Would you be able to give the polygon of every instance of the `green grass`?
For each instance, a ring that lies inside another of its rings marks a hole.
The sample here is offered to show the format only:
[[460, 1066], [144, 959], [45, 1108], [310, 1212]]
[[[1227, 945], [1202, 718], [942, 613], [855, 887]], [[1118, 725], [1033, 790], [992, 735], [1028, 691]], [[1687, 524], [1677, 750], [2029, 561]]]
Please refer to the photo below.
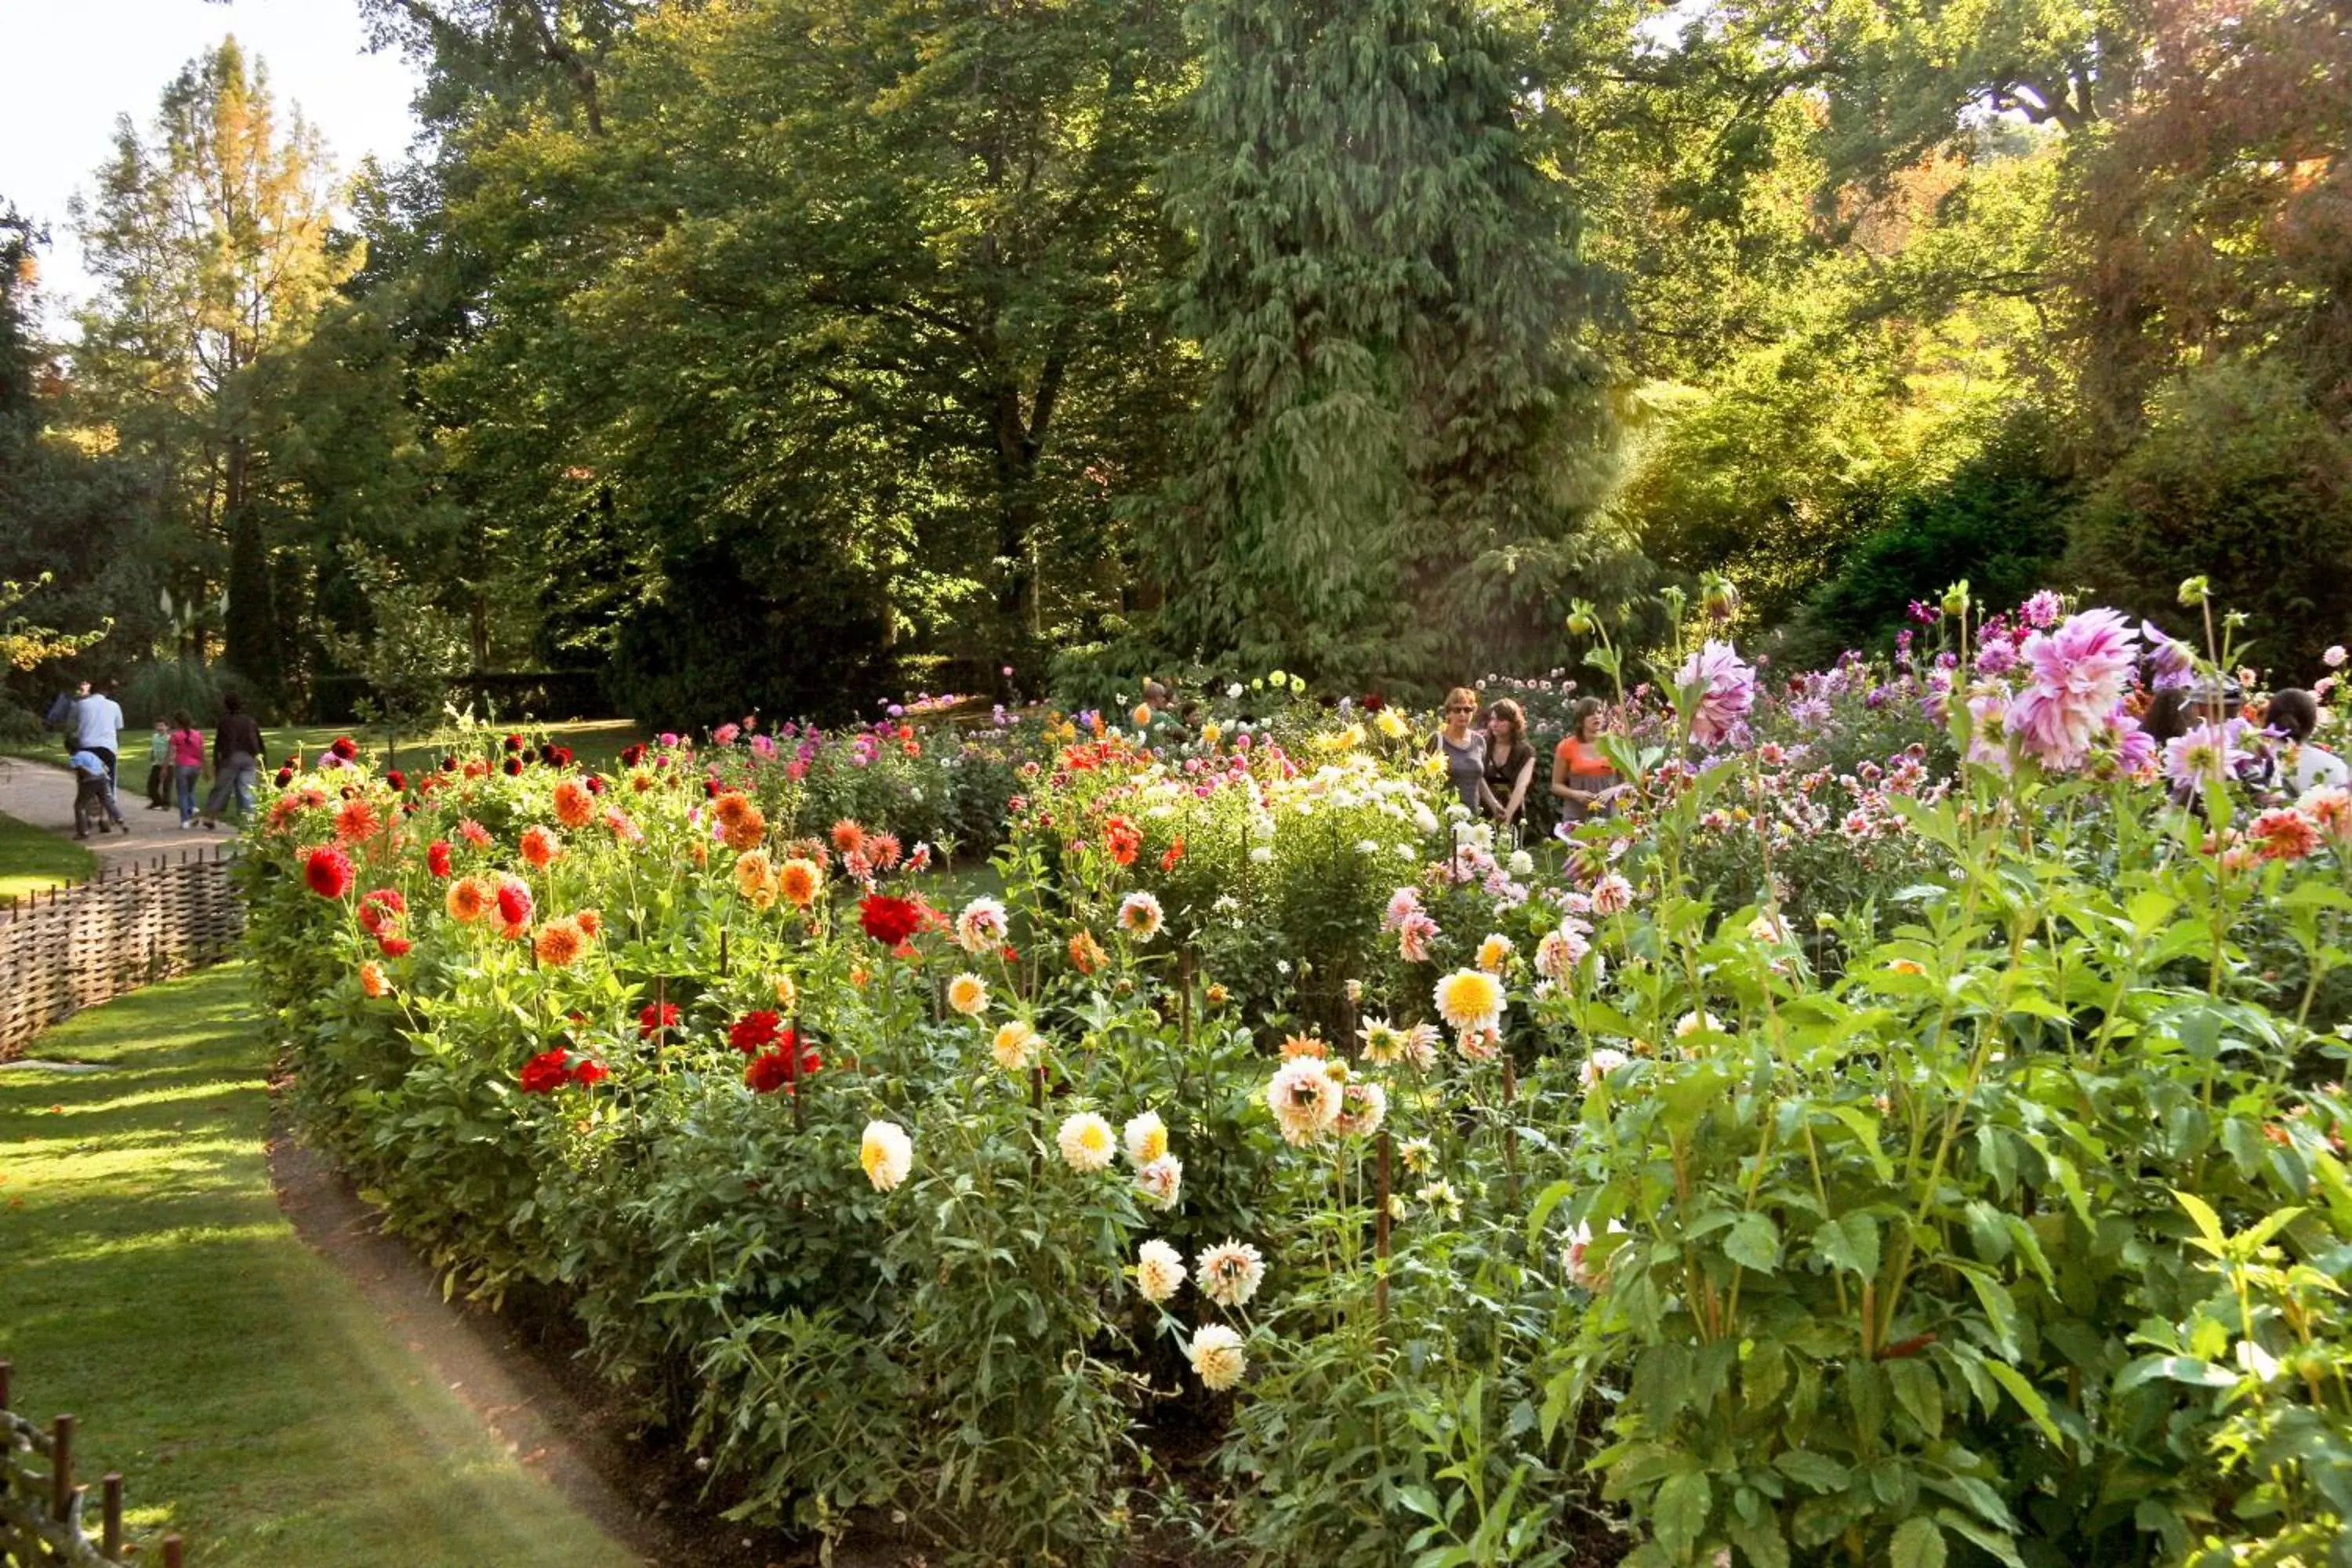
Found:
[[0, 814], [0, 902], [89, 876], [95, 870], [95, 857], [76, 842]]
[[115, 1468], [126, 1474], [134, 1534], [181, 1531], [199, 1568], [240, 1563], [337, 1568], [478, 1568], [481, 1564], [614, 1568], [635, 1561], [514, 1461], [374, 1317], [353, 1287], [298, 1238], [274, 1201], [266, 1163], [266, 1057], [242, 969], [231, 967], [141, 992], [58, 1026], [36, 1047], [44, 1059], [107, 1063], [110, 1070], [79, 1076], [22, 1068], [0, 1074], [0, 1356], [14, 1358], [18, 1405], [41, 1418], [68, 1410], [80, 1417], [79, 1469], [90, 1479]]

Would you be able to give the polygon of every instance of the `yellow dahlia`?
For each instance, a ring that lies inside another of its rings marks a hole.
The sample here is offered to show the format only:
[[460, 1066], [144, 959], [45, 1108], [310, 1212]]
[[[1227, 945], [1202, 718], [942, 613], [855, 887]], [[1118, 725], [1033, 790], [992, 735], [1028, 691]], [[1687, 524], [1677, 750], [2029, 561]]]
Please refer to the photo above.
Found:
[[998, 1065], [1007, 1072], [1019, 1072], [1027, 1068], [1042, 1046], [1040, 1038], [1032, 1026], [1024, 1020], [1013, 1019], [1003, 1025], [995, 1031], [991, 1047], [992, 1054]]
[[1499, 974], [1507, 965], [1514, 951], [1514, 946], [1508, 938], [1499, 933], [1490, 933], [1481, 943], [1476, 954], [1476, 967], [1491, 974]]
[[1170, 1299], [1183, 1283], [1187, 1272], [1180, 1253], [1164, 1240], [1155, 1238], [1144, 1242], [1139, 1248], [1133, 1273], [1139, 1291], [1147, 1300], [1158, 1303]]
[[1205, 1387], [1213, 1392], [1234, 1388], [1246, 1373], [1244, 1342], [1235, 1331], [1220, 1324], [1203, 1325], [1195, 1331], [1188, 1353], [1191, 1365]]
[[1122, 1129], [1125, 1150], [1130, 1162], [1139, 1168], [1166, 1154], [1170, 1146], [1169, 1132], [1162, 1120], [1156, 1111], [1145, 1111], [1128, 1121]]
[[1118, 1150], [1117, 1141], [1109, 1123], [1096, 1112], [1083, 1111], [1071, 1114], [1062, 1123], [1057, 1133], [1057, 1146], [1065, 1161], [1073, 1170], [1084, 1173], [1098, 1172], [1109, 1167]]
[[774, 872], [771, 858], [765, 849], [755, 848], [740, 855], [734, 867], [734, 879], [739, 893], [747, 900], [758, 901], [763, 893], [772, 901]]
[[864, 1131], [859, 1162], [875, 1189], [887, 1192], [904, 1183], [911, 1169], [912, 1148], [910, 1136], [897, 1123], [880, 1120], [869, 1121]]
[[1440, 1017], [1458, 1034], [1498, 1027], [1506, 998], [1502, 985], [1495, 976], [1481, 970], [1465, 969], [1446, 975], [1437, 983], [1433, 996]]
[[965, 1016], [976, 1016], [985, 1010], [988, 1001], [986, 985], [979, 976], [969, 973], [957, 973], [949, 983], [946, 991], [947, 1005], [955, 1012]]

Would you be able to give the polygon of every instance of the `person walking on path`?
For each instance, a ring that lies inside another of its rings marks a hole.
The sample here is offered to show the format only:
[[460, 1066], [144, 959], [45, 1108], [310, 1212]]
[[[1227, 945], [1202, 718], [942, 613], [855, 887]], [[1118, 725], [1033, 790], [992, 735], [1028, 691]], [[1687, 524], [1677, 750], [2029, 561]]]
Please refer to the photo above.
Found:
[[90, 837], [89, 826], [94, 821], [101, 833], [106, 832], [108, 813], [112, 810], [117, 823], [121, 821], [119, 811], [114, 810], [104, 763], [96, 753], [86, 749], [74, 752], [68, 759], [77, 788], [73, 806], [74, 838], [84, 841]]
[[197, 793], [205, 761], [205, 740], [184, 710], [174, 713], [169, 736], [173, 774], [175, 784], [181, 830], [193, 828], [197, 816]]
[[252, 810], [257, 770], [266, 758], [260, 728], [255, 719], [244, 711], [242, 700], [233, 691], [223, 698], [224, 716], [215, 736], [213, 757], [215, 783], [203, 813], [204, 826], [208, 831], [216, 827], [224, 807], [234, 801], [240, 822]]
[[60, 691], [45, 714], [44, 722], [46, 727], [58, 731], [70, 765], [71, 755], [79, 749], [77, 734], [76, 715], [79, 702], [89, 695], [91, 689], [89, 682], [83, 681], [71, 692]]
[[173, 752], [171, 739], [172, 727], [166, 717], [159, 716], [154, 720], [150, 740], [151, 751], [147, 786], [148, 810], [166, 810], [171, 804], [168, 795], [173, 776]]
[[87, 685], [87, 694], [77, 703], [72, 721], [76, 751], [91, 752], [101, 760], [107, 775], [107, 808], [115, 827], [126, 833], [129, 827], [119, 805], [119, 745], [124, 720], [121, 708], [106, 693], [104, 680], [94, 680]]

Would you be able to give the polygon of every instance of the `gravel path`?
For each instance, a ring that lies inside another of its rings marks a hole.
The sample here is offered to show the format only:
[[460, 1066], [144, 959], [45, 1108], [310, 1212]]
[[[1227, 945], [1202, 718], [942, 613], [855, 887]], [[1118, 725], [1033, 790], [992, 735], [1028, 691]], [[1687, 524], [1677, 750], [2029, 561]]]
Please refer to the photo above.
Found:
[[[176, 810], [149, 810], [143, 794], [144, 764], [140, 762], [136, 781], [126, 764], [119, 795], [130, 832], [94, 834], [82, 843], [106, 866], [132, 863], [212, 845], [234, 835], [226, 826], [209, 834], [199, 826], [184, 832], [178, 828]], [[63, 765], [15, 758], [0, 758], [0, 812], [43, 830], [71, 837], [73, 831], [72, 808], [75, 788], [71, 772]]]

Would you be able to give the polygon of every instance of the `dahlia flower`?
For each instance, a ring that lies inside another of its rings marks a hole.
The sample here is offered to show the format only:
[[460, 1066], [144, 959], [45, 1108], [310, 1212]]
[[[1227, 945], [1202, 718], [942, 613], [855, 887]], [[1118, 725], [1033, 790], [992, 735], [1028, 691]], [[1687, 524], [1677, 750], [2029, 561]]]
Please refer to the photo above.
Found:
[[350, 891], [354, 882], [354, 868], [349, 857], [340, 847], [329, 845], [310, 849], [305, 858], [305, 881], [311, 890], [322, 898], [340, 900]]
[[986, 1009], [988, 999], [986, 984], [978, 975], [968, 973], [960, 973], [950, 981], [946, 989], [946, 1002], [951, 1010], [965, 1016], [977, 1016]]
[[1675, 675], [1678, 688], [1696, 688], [1696, 702], [1690, 717], [1692, 739], [1702, 745], [1714, 746], [1729, 740], [1742, 725], [1755, 700], [1756, 679], [1754, 668], [1740, 660], [1731, 644], [1711, 638], [1682, 666]]
[[874, 1188], [887, 1193], [905, 1182], [911, 1169], [912, 1149], [911, 1139], [903, 1128], [888, 1121], [877, 1120], [867, 1122], [861, 1140], [860, 1163]]
[[1122, 928], [1139, 942], [1148, 942], [1159, 933], [1163, 922], [1163, 912], [1159, 900], [1150, 892], [1137, 891], [1126, 896], [1118, 910], [1118, 920]]
[[921, 913], [913, 901], [880, 894], [868, 894], [859, 904], [860, 927], [867, 936], [887, 947], [895, 948], [906, 942], [921, 925]]
[[1504, 989], [1496, 977], [1481, 970], [1465, 968], [1441, 978], [1433, 993], [1439, 1016], [1457, 1034], [1498, 1027], [1506, 999]]
[[2094, 738], [2104, 728], [2124, 695], [2137, 658], [2139, 637], [2117, 612], [2101, 607], [2072, 616], [2050, 633], [2036, 632], [2027, 638], [2021, 654], [2033, 673], [2031, 682], [2011, 705], [2008, 728], [2026, 749], [2050, 768], [2072, 769], [2082, 765]]
[[1633, 900], [1633, 890], [1631, 884], [1622, 874], [1612, 871], [1602, 876], [1595, 884], [1590, 896], [1591, 912], [1605, 917], [1620, 913], [1630, 908]]
[[[1591, 1236], [1588, 1226], [1580, 1223], [1570, 1230], [1562, 1257], [1563, 1265], [1572, 1283], [1588, 1291], [1597, 1291], [1606, 1280], [1606, 1264], [1595, 1268], [1589, 1259]], [[1623, 1234], [1624, 1226], [1613, 1218], [1607, 1226], [1608, 1233]]]
[[334, 818], [334, 831], [338, 839], [346, 844], [354, 844], [373, 837], [383, 830], [384, 821], [365, 798], [353, 798], [339, 808]]
[[639, 1014], [639, 1032], [641, 1039], [649, 1039], [658, 1033], [677, 1028], [680, 1016], [680, 1009], [677, 1004], [666, 1003], [649, 1004]]
[[1703, 1030], [1717, 1033], [1726, 1032], [1722, 1022], [1709, 1012], [1693, 1010], [1682, 1015], [1675, 1023], [1673, 1032], [1675, 1038], [1683, 1038]]
[[2175, 789], [2184, 794], [2193, 792], [2206, 784], [2225, 784], [2234, 775], [2238, 766], [2251, 756], [2235, 743], [2243, 729], [2242, 721], [2230, 720], [2220, 724], [2203, 723], [2164, 743], [2163, 773]]
[[1501, 1037], [1498, 1030], [1491, 1026], [1463, 1030], [1455, 1039], [1456, 1051], [1465, 1061], [1475, 1064], [1485, 1064], [1497, 1059], [1501, 1053]]
[[1112, 1129], [1104, 1118], [1091, 1110], [1073, 1113], [1061, 1123], [1056, 1139], [1059, 1152], [1072, 1170], [1083, 1173], [1099, 1172], [1110, 1166], [1118, 1147]]
[[452, 873], [452, 847], [446, 840], [435, 840], [427, 847], [426, 862], [429, 874], [436, 879], [446, 879]]
[[1385, 1018], [1368, 1018], [1359, 1027], [1359, 1036], [1363, 1047], [1363, 1057], [1366, 1061], [1381, 1066], [1392, 1065], [1404, 1058], [1404, 1032]]
[[496, 886], [484, 878], [467, 877], [452, 882], [445, 897], [445, 910], [451, 920], [460, 924], [472, 924], [480, 921], [488, 914], [496, 896]]
[[1499, 974], [1507, 963], [1514, 952], [1514, 946], [1508, 938], [1499, 933], [1490, 933], [1480, 944], [1475, 960], [1476, 967], [1491, 974]]
[[1244, 1339], [1232, 1329], [1216, 1323], [1196, 1329], [1187, 1353], [1191, 1365], [1205, 1387], [1212, 1391], [1224, 1391], [1236, 1386], [1247, 1370]]
[[534, 825], [524, 831], [520, 839], [520, 854], [524, 862], [535, 868], [544, 868], [561, 854], [561, 841], [553, 832], [543, 826]]
[[1430, 955], [1430, 944], [1441, 932], [1436, 921], [1424, 912], [1416, 910], [1402, 921], [1398, 931], [1400, 957], [1409, 963], [1426, 962]]
[[1146, 1241], [1139, 1247], [1133, 1273], [1139, 1293], [1149, 1301], [1159, 1303], [1169, 1300], [1182, 1285], [1187, 1274], [1181, 1254], [1165, 1240], [1154, 1238]]
[[1005, 907], [995, 899], [982, 898], [971, 900], [955, 919], [952, 940], [966, 952], [976, 955], [1001, 945], [1008, 932], [1009, 923]]
[[1231, 1238], [1203, 1250], [1195, 1260], [1194, 1272], [1200, 1289], [1212, 1300], [1229, 1309], [1239, 1309], [1252, 1300], [1263, 1282], [1265, 1270], [1262, 1256], [1255, 1247]]
[[380, 998], [390, 993], [392, 986], [381, 965], [372, 960], [360, 963], [358, 976], [362, 994], [372, 999]]
[[1601, 1084], [1609, 1073], [1626, 1065], [1629, 1059], [1625, 1053], [1612, 1048], [1603, 1047], [1592, 1050], [1580, 1070], [1580, 1081], [1588, 1089]]
[[519, 927], [528, 921], [534, 909], [534, 900], [528, 885], [514, 877], [500, 878], [495, 899], [496, 909], [501, 920], [509, 927]]
[[762, 848], [747, 851], [739, 856], [734, 868], [734, 879], [739, 894], [747, 900], [758, 902], [764, 898], [769, 903], [774, 900], [774, 868], [767, 850]]
[[1139, 1167], [1150, 1163], [1166, 1154], [1171, 1147], [1168, 1131], [1160, 1116], [1156, 1111], [1145, 1111], [1128, 1121], [1122, 1130], [1125, 1151], [1130, 1162]]
[[999, 1026], [992, 1038], [991, 1052], [998, 1066], [1007, 1072], [1021, 1072], [1028, 1067], [1040, 1047], [1040, 1039], [1033, 1026], [1025, 1020], [1013, 1019]]
[[2319, 834], [2311, 820], [2293, 807], [2266, 810], [2258, 815], [2247, 829], [2248, 837], [2256, 845], [2263, 859], [2299, 860], [2315, 852], [2319, 846]]
[[1421, 897], [1417, 889], [1407, 887], [1398, 889], [1391, 894], [1385, 910], [1381, 923], [1383, 932], [1393, 931], [1402, 925], [1407, 918], [1422, 911]]
[[1330, 1128], [1340, 1113], [1343, 1100], [1342, 1082], [1332, 1075], [1328, 1063], [1318, 1058], [1302, 1055], [1283, 1064], [1265, 1088], [1265, 1099], [1286, 1142], [1297, 1146], [1313, 1141]]
[[797, 908], [807, 909], [815, 900], [823, 885], [823, 869], [812, 859], [796, 857], [784, 860], [776, 871], [776, 891], [782, 899]]
[[1135, 1181], [1138, 1190], [1162, 1210], [1174, 1209], [1179, 1200], [1183, 1166], [1181, 1162], [1171, 1154], [1164, 1154], [1141, 1165], [1136, 1172]]
[[1558, 984], [1565, 984], [1591, 948], [1582, 933], [1564, 925], [1559, 929], [1547, 932], [1538, 944], [1534, 963], [1538, 974]]
[[586, 949], [587, 938], [576, 919], [562, 917], [547, 922], [541, 930], [534, 942], [534, 954], [540, 963], [551, 968], [567, 968], [581, 957]]
[[560, 1047], [535, 1056], [520, 1069], [518, 1081], [521, 1091], [528, 1094], [550, 1094], [571, 1080], [568, 1052]]
[[1385, 1087], [1379, 1082], [1367, 1079], [1351, 1079], [1343, 1086], [1343, 1109], [1334, 1123], [1334, 1130], [1342, 1135], [1369, 1137], [1378, 1132], [1384, 1121], [1388, 1105]]

